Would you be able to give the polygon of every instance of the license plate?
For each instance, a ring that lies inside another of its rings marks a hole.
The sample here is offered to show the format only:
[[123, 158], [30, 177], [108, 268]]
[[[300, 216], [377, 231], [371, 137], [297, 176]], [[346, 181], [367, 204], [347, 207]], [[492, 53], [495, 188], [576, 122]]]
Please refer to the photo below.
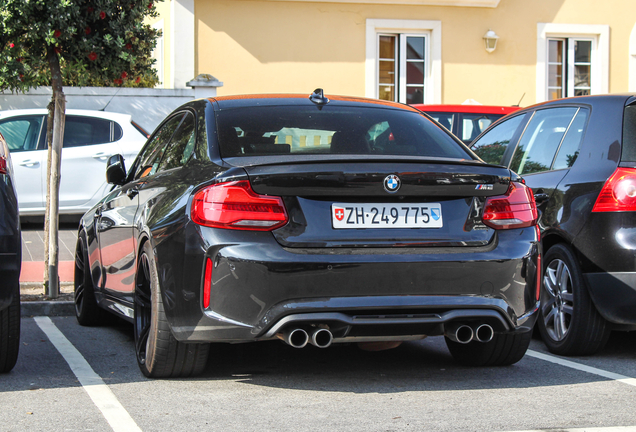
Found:
[[405, 204], [387, 204], [383, 203], [359, 204], [335, 203], [331, 205], [332, 223], [333, 229], [380, 228], [439, 228], [443, 227], [441, 204], [437, 203], [429, 203], [419, 204], [415, 203]]

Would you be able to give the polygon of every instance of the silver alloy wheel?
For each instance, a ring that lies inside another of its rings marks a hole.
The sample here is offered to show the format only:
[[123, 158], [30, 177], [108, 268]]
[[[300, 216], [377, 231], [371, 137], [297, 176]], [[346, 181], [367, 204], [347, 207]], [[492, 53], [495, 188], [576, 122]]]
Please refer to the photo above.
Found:
[[555, 259], [550, 262], [545, 271], [544, 280], [544, 297], [542, 307], [545, 327], [550, 337], [555, 341], [561, 341], [566, 337], [572, 320], [573, 310], [573, 299], [572, 280], [569, 269], [565, 262], [559, 259]]

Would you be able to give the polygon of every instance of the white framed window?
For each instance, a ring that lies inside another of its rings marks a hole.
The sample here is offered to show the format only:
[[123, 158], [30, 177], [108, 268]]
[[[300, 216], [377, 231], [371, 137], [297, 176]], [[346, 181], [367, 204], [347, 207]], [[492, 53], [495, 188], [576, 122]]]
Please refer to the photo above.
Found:
[[596, 39], [568, 38], [548, 38], [548, 75], [547, 80], [548, 92], [547, 99], [551, 100], [566, 97], [591, 95], [592, 63], [592, 54], [595, 50]]
[[607, 93], [609, 89], [609, 26], [603, 25], [588, 25], [539, 23], [537, 29], [537, 79], [536, 98], [538, 102], [560, 98], [583, 95]]
[[365, 96], [405, 103], [441, 103], [441, 21], [367, 19], [366, 37]]
[[378, 33], [377, 94], [379, 99], [411, 104], [424, 102], [425, 84], [427, 80], [428, 43], [429, 35], [393, 34], [386, 34]]

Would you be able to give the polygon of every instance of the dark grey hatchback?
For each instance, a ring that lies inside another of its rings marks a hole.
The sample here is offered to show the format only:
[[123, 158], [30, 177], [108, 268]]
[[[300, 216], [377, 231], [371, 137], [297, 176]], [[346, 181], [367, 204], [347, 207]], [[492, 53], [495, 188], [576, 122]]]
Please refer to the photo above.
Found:
[[13, 172], [8, 147], [3, 136], [0, 133], [0, 373], [9, 372], [14, 366], [17, 360], [19, 350], [20, 330], [20, 295], [19, 278], [21, 266], [21, 236], [18, 205], [13, 178]]
[[547, 346], [552, 352], [564, 355], [579, 355], [590, 354], [602, 348], [612, 330], [636, 330], [636, 161], [636, 97], [632, 95], [602, 95], [577, 97], [536, 105], [514, 113], [492, 126], [472, 143], [472, 149], [486, 162], [501, 164], [520, 174], [533, 190], [540, 213], [539, 223], [544, 254], [544, 274], [539, 323], [538, 327]]
[[528, 347], [538, 307], [540, 252], [535, 201], [529, 188], [509, 169], [484, 163], [459, 141], [425, 115], [409, 106], [368, 99], [324, 96], [319, 89], [311, 95], [261, 95], [211, 98], [188, 103], [173, 112], [156, 130], [127, 172], [122, 158], [114, 155], [108, 163], [107, 178], [116, 187], [81, 220], [76, 256], [75, 299], [78, 321], [85, 326], [100, 323], [105, 309], [133, 322], [138, 363], [144, 375], [158, 377], [194, 375], [202, 371], [213, 342], [232, 343], [281, 339], [297, 349], [309, 344], [324, 349], [335, 343], [419, 340], [427, 336], [444, 335], [454, 359], [469, 365], [509, 365], [521, 359]]

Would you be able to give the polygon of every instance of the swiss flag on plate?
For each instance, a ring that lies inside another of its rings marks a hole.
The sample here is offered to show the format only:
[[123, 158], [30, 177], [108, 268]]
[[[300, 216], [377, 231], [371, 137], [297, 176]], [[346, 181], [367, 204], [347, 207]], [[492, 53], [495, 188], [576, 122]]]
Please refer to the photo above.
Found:
[[335, 217], [338, 221], [342, 221], [344, 217], [344, 209], [340, 208], [334, 208], [334, 215]]

